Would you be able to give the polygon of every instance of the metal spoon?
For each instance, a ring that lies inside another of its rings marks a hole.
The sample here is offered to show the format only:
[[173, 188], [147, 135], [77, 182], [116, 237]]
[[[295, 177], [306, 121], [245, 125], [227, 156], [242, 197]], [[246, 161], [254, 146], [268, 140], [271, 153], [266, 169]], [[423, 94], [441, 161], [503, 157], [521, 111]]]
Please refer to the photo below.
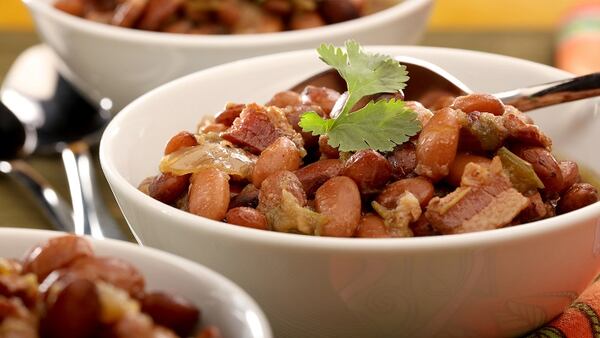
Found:
[[88, 145], [97, 143], [102, 131], [112, 116], [109, 111], [91, 104], [66, 80], [57, 71], [54, 56], [44, 46], [37, 46], [23, 53], [15, 62], [10, 70], [2, 87], [0, 99], [15, 115], [24, 124], [37, 132], [37, 141], [34, 152], [41, 154], [61, 153], [67, 175], [74, 213], [75, 233], [81, 235], [86, 234], [100, 239], [105, 238], [128, 239], [106, 209], [97, 190], [94, 175], [93, 165]]
[[[552, 105], [593, 97], [600, 96], [600, 72], [586, 75], [542, 84], [493, 94], [503, 102], [514, 106], [523, 112]], [[470, 88], [442, 68], [423, 60], [411, 57], [399, 56], [394, 58], [407, 67], [410, 77], [409, 84], [404, 91], [405, 99], [420, 101], [429, 93], [440, 92], [455, 96], [465, 95], [473, 92]], [[314, 75], [291, 88], [292, 91], [300, 92], [308, 85], [329, 87], [340, 92], [346, 91], [346, 85], [335, 69], [330, 69]]]
[[0, 102], [0, 145], [0, 171], [6, 174], [14, 179], [27, 190], [31, 192], [32, 196], [57, 230], [69, 232], [73, 232], [75, 228], [73, 223], [72, 210], [68, 202], [62, 199], [58, 194], [43, 177], [24, 161], [18, 158], [28, 156], [33, 150], [36, 140], [36, 132], [30, 128], [25, 128], [6, 106]]

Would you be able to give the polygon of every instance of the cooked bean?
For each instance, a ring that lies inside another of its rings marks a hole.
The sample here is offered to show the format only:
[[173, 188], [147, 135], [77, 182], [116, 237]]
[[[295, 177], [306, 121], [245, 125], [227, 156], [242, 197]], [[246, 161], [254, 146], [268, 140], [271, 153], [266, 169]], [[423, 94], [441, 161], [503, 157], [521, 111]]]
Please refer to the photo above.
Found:
[[303, 11], [301, 12], [297, 12], [292, 15], [289, 21], [289, 28], [293, 30], [305, 29], [312, 28], [320, 27], [326, 25], [326, 23], [323, 19], [317, 12], [311, 11]]
[[227, 222], [231, 224], [263, 230], [268, 230], [267, 220], [264, 214], [257, 210], [252, 208], [246, 207], [239, 207], [230, 209], [227, 213], [225, 217]]
[[415, 172], [421, 175], [426, 176], [436, 182], [448, 174], [450, 165], [455, 159], [458, 144], [460, 127], [454, 110], [449, 108], [445, 108], [438, 111], [423, 128], [418, 138], [418, 142], [416, 146], [417, 158], [417, 165]]
[[366, 194], [376, 192], [386, 184], [392, 175], [392, 168], [390, 164], [383, 155], [371, 149], [366, 150], [362, 150], [355, 153], [345, 162], [341, 175], [349, 177], [355, 181], [361, 193]]
[[171, 138], [165, 147], [164, 154], [167, 155], [176, 151], [183, 148], [190, 147], [197, 145], [198, 143], [194, 135], [186, 131], [182, 131]]
[[280, 108], [284, 108], [289, 106], [293, 106], [301, 104], [300, 94], [292, 91], [284, 91], [278, 93], [274, 95], [271, 99], [266, 105], [269, 106], [276, 106]]
[[218, 328], [213, 326], [207, 326], [194, 338], [223, 338]]
[[23, 260], [23, 271], [26, 273], [32, 273], [36, 275], [39, 281], [43, 281], [50, 272], [64, 267], [68, 265], [72, 262], [81, 257], [92, 256], [93, 252], [91, 245], [84, 238], [75, 236], [63, 236], [52, 238], [43, 244], [35, 246], [26, 254]]
[[338, 149], [331, 146], [328, 142], [328, 137], [324, 135], [320, 135], [318, 143], [319, 143], [319, 150], [322, 156], [326, 158], [335, 159], [339, 158], [339, 153]]
[[565, 213], [584, 207], [593, 203], [597, 202], [599, 198], [598, 192], [596, 188], [590, 184], [586, 183], [575, 183], [569, 188], [565, 192], [560, 199], [558, 203], [557, 209], [561, 214]]
[[467, 153], [458, 153], [451, 165], [449, 171], [448, 176], [444, 179], [449, 183], [456, 187], [460, 186], [462, 176], [466, 165], [471, 162], [479, 164], [488, 165], [492, 162], [490, 159], [486, 157], [471, 154]]
[[83, 279], [76, 279], [69, 282], [58, 294], [53, 302], [47, 305], [45, 315], [42, 319], [40, 325], [41, 336], [49, 338], [81, 338], [94, 337], [99, 325], [100, 313], [100, 303], [95, 284], [89, 280]]
[[145, 9], [144, 15], [139, 23], [138, 28], [146, 30], [157, 30], [180, 8], [183, 1], [181, 0], [149, 0], [149, 1]]
[[393, 151], [386, 156], [387, 159], [391, 166], [392, 170], [392, 178], [397, 179], [395, 180], [404, 178], [415, 170], [417, 163], [416, 153], [416, 149], [415, 145], [411, 142], [406, 142], [402, 144], [395, 147]]
[[131, 264], [119, 258], [107, 257], [100, 257], [91, 256], [79, 258], [71, 263], [66, 269], [65, 274], [76, 276], [78, 278], [84, 278], [93, 281], [103, 281], [124, 290], [134, 297], [138, 297], [143, 294], [145, 285], [145, 279], [138, 269]]
[[241, 113], [245, 107], [245, 104], [232, 103], [228, 103], [223, 111], [219, 112], [215, 118], [215, 123], [220, 123], [226, 126], [231, 126], [236, 118], [239, 117]]
[[348, 237], [353, 236], [360, 220], [361, 214], [361, 201], [359, 189], [355, 182], [350, 178], [343, 176], [337, 176], [330, 179], [326, 182], [316, 191], [315, 198], [315, 203], [316, 211], [328, 217], [328, 221], [320, 231], [320, 235], [325, 236]]
[[282, 195], [282, 191], [285, 190], [292, 194], [296, 199], [300, 206], [304, 206], [307, 202], [305, 193], [301, 183], [295, 174], [289, 171], [279, 171], [267, 177], [262, 184], [259, 193], [259, 204], [257, 210], [265, 212], [277, 207], [281, 203]]
[[259, 188], [263, 180], [268, 176], [278, 171], [283, 170], [293, 171], [299, 168], [301, 163], [301, 154], [294, 142], [286, 137], [280, 137], [265, 149], [261, 153], [257, 161], [252, 174], [252, 181], [253, 185]]
[[218, 19], [218, 21], [226, 26], [232, 27], [239, 21], [243, 14], [243, 8], [238, 4], [234, 1], [228, 0], [220, 0], [215, 7], [215, 13]]
[[226, 131], [228, 128], [227, 126], [221, 123], [209, 123], [201, 127], [200, 131], [203, 133], [209, 133], [211, 132], [218, 133]]
[[557, 193], [562, 190], [564, 182], [560, 166], [552, 154], [546, 149], [542, 147], [531, 147], [519, 146], [514, 148], [514, 152], [515, 154], [531, 164], [534, 170], [544, 185], [544, 190], [551, 193]]
[[340, 96], [340, 93], [332, 89], [324, 87], [319, 87], [308, 85], [303, 91], [301, 95], [301, 99], [303, 104], [320, 106], [324, 113], [328, 116], [336, 103]]
[[370, 213], [362, 216], [355, 235], [356, 237], [365, 238], [387, 238], [391, 237], [389, 233], [388, 228], [384, 223], [384, 220], [380, 216]]
[[578, 166], [575, 162], [571, 161], [559, 161], [559, 165], [563, 178], [563, 186], [562, 191], [566, 190], [574, 184], [580, 182], [580, 176]]
[[286, 0], [264, 0], [261, 4], [262, 7], [268, 11], [281, 16], [286, 16], [293, 12], [293, 5], [290, 1]]
[[113, 25], [130, 28], [135, 24], [144, 12], [147, 2], [147, 0], [131, 0], [129, 1], [125, 1], [118, 4], [111, 22], [112, 26]]
[[479, 93], [475, 93], [468, 95], [457, 97], [452, 104], [452, 108], [461, 110], [466, 113], [470, 113], [476, 111], [483, 112], [487, 112], [496, 115], [501, 116], [504, 112], [504, 104], [499, 99], [492, 95]]
[[148, 194], [155, 199], [167, 204], [172, 204], [185, 193], [189, 185], [190, 179], [190, 175], [183, 175], [179, 176], [168, 173], [162, 173], [154, 178], [148, 186]]
[[84, 0], [58, 0], [54, 5], [56, 8], [72, 15], [79, 16], [83, 16], [85, 12], [85, 5], [83, 1]]
[[300, 181], [308, 197], [311, 198], [319, 187], [330, 178], [337, 176], [340, 174], [344, 166], [340, 160], [336, 159], [323, 159], [305, 166], [299, 169], [294, 172]]
[[432, 183], [428, 180], [422, 177], [415, 177], [413, 178], [408, 178], [397, 181], [388, 185], [377, 197], [376, 201], [380, 204], [389, 209], [394, 209], [397, 205], [398, 198], [405, 192], [411, 192], [417, 199], [421, 207], [425, 207], [434, 195], [435, 190]]
[[152, 318], [156, 324], [166, 327], [174, 331], [181, 336], [187, 336], [191, 333], [199, 319], [200, 315], [199, 309], [189, 301], [183, 298], [162, 292], [151, 292], [145, 294], [141, 302], [142, 307], [141, 310]]
[[429, 121], [433, 115], [432, 111], [426, 108], [420, 103], [416, 101], [408, 101], [404, 103], [409, 108], [417, 113], [417, 118], [421, 123], [422, 126], [425, 126]]
[[188, 204], [189, 211], [194, 214], [215, 220], [222, 220], [227, 212], [230, 197], [229, 182], [229, 178], [226, 174], [215, 168], [211, 167], [207, 167], [200, 170], [193, 174], [191, 178], [191, 182], [189, 191]]
[[356, 18], [360, 16], [358, 9], [354, 3], [350, 0], [323, 0], [319, 2], [319, 10], [324, 19], [329, 23], [338, 23], [344, 21], [350, 20]]
[[231, 208], [241, 207], [245, 207], [256, 208], [258, 204], [258, 199], [259, 191], [253, 184], [248, 184], [243, 188], [241, 192], [232, 198], [231, 198], [229, 206]]

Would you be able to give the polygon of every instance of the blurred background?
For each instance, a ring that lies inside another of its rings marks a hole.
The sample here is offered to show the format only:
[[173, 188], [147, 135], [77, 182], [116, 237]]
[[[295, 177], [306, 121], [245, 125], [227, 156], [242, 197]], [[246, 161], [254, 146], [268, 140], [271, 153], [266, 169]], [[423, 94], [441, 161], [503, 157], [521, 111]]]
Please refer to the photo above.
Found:
[[[569, 64], [577, 64], [572, 55], [583, 49], [590, 55], [589, 48], [595, 48], [595, 69], [599, 68], [600, 38], [600, 0], [437, 0], [434, 9], [427, 32], [421, 44], [425, 45], [472, 49], [510, 55], [538, 62], [555, 65], [557, 57], [560, 66], [579, 73], [589, 72], [589, 69], [575, 69]], [[33, 25], [21, 0], [0, 0], [0, 69], [5, 69], [14, 57], [16, 52], [37, 43]], [[575, 43], [569, 42], [568, 48], [559, 48], [566, 38], [571, 38], [575, 26], [575, 34], [581, 31], [595, 30], [595, 37], [591, 40], [587, 37]], [[573, 24], [569, 22], [570, 13], [581, 11], [583, 6], [587, 16], [596, 16], [593, 23], [577, 21]], [[0, 79], [4, 75], [0, 71]]]

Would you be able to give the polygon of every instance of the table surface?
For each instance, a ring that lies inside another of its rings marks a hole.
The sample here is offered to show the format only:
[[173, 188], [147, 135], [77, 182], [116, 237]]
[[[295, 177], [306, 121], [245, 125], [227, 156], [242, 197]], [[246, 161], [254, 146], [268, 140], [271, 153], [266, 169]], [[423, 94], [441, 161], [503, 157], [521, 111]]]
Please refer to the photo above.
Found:
[[[553, 32], [516, 32], [428, 32], [422, 41], [421, 45], [470, 49], [508, 55], [546, 64], [552, 64], [555, 36]], [[18, 227], [27, 228], [50, 229], [51, 225], [25, 191], [4, 175], [0, 175], [0, 227]], [[27, 48], [40, 42], [35, 33], [23, 32], [0, 32], [0, 82], [16, 57]], [[35, 169], [39, 170], [61, 195], [68, 199], [69, 195], [66, 179], [60, 156], [32, 156], [27, 160]], [[101, 172], [97, 157], [97, 148], [93, 149], [96, 160], [97, 181], [100, 185], [102, 195], [109, 209], [119, 223], [125, 228], [126, 223]]]

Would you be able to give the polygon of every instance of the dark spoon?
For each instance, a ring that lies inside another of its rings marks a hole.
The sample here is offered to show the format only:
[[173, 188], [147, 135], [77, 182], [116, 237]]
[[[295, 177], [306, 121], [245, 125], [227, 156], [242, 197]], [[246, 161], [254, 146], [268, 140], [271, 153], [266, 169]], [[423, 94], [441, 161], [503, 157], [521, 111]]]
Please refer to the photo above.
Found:
[[97, 144], [104, 128], [111, 118], [109, 99], [102, 100], [104, 109], [92, 103], [79, 93], [57, 70], [54, 55], [45, 47], [37, 46], [25, 52], [17, 59], [8, 73], [1, 92], [1, 100], [23, 124], [35, 130], [37, 134], [37, 141], [35, 145], [35, 152], [41, 154], [61, 153], [67, 175], [72, 202], [76, 234], [85, 234], [101, 239], [106, 237], [120, 239], [128, 239], [106, 209], [98, 192], [94, 175], [93, 164], [89, 150], [89, 144]]
[[[498, 93], [493, 94], [503, 102], [514, 106], [523, 112], [552, 105], [593, 97], [600, 96], [600, 72], [586, 75], [547, 83]], [[410, 57], [401, 56], [394, 58], [406, 66], [410, 77], [408, 85], [403, 92], [406, 100], [412, 100], [421, 101], [429, 92], [440, 92], [456, 96], [468, 94], [473, 92], [470, 88], [442, 68], [423, 60]], [[308, 85], [329, 87], [340, 92], [346, 91], [346, 84], [333, 68], [314, 75], [292, 87], [292, 91], [300, 92]]]
[[57, 230], [69, 232], [73, 232], [75, 228], [73, 223], [72, 210], [68, 202], [62, 199], [46, 180], [30, 166], [24, 161], [19, 158], [29, 155], [33, 149], [36, 135], [34, 130], [25, 128], [6, 106], [0, 102], [0, 153], [0, 171], [13, 178], [18, 183], [31, 193], [33, 198]]

